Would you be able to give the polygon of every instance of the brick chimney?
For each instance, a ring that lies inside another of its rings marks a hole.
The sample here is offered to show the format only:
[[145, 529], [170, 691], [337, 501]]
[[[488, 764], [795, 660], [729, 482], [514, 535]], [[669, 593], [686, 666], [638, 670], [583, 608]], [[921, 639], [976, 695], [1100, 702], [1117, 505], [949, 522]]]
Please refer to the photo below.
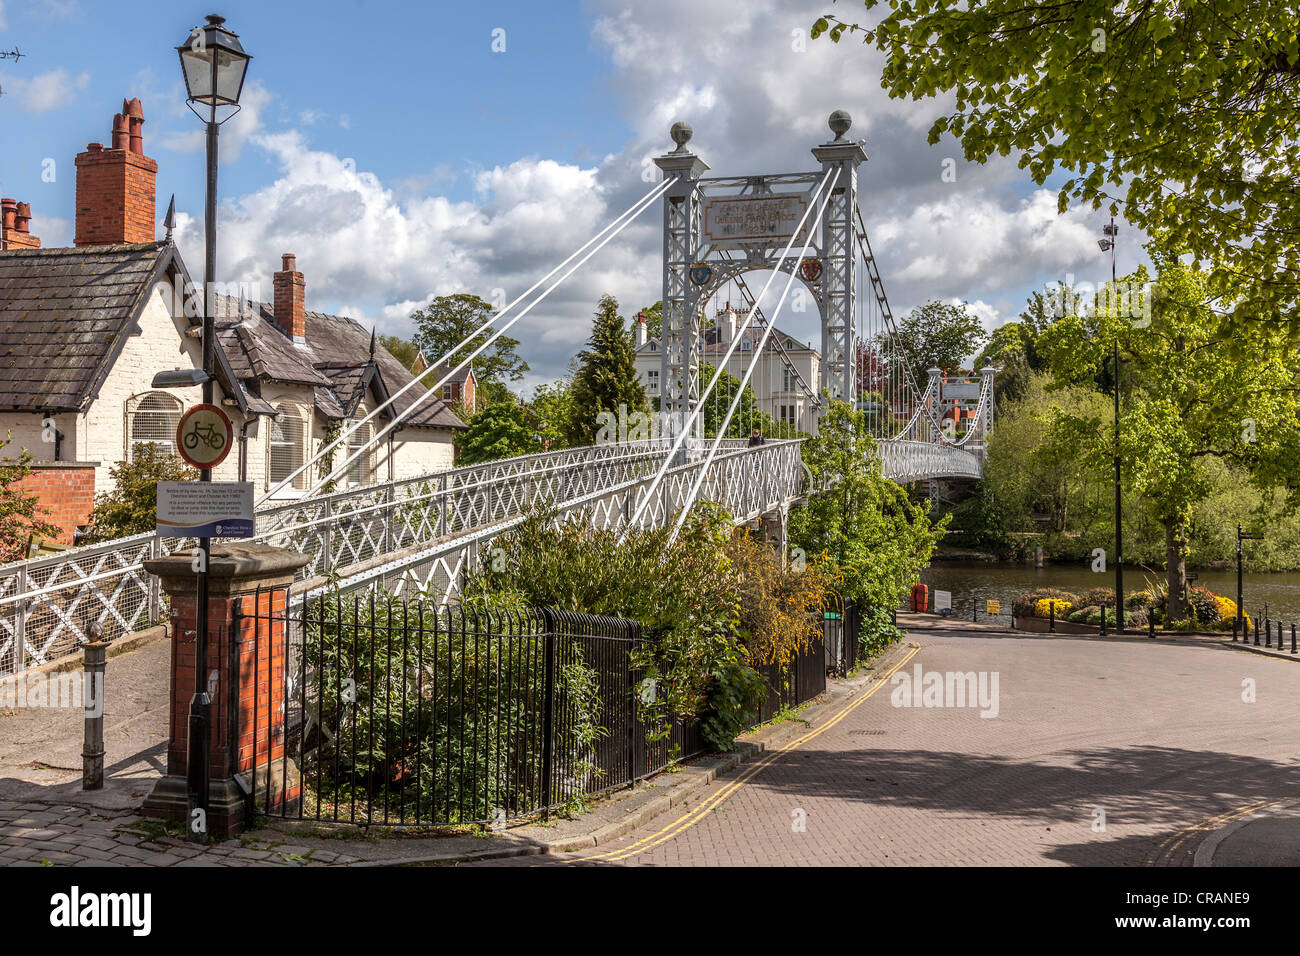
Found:
[[85, 246], [153, 242], [156, 238], [155, 205], [157, 162], [143, 155], [142, 125], [144, 121], [140, 100], [123, 101], [122, 112], [113, 118], [111, 150], [98, 143], [89, 144], [86, 151], [76, 157], [77, 177], [75, 246]]
[[302, 273], [296, 271], [296, 258], [294, 254], [282, 254], [282, 270], [273, 274], [273, 309], [277, 325], [296, 342], [301, 343], [306, 342], [305, 311], [305, 280]]
[[10, 250], [15, 249], [29, 249], [40, 248], [40, 239], [30, 234], [29, 227], [31, 217], [30, 204], [9, 198], [0, 199], [0, 249]]

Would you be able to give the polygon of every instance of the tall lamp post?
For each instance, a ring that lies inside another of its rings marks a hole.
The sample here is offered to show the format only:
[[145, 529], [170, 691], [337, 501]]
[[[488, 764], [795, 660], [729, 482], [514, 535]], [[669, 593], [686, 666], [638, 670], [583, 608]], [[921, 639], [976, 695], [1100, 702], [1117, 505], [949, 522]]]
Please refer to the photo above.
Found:
[[[224, 27], [224, 17], [208, 15], [205, 26], [194, 28], [178, 50], [191, 110], [206, 124], [205, 260], [202, 332], [202, 375], [203, 403], [213, 404], [216, 346], [214, 326], [215, 304], [212, 291], [215, 280], [216, 250], [215, 223], [219, 126], [236, 114], [249, 59], [235, 34]], [[197, 626], [195, 654], [195, 690], [189, 707], [188, 728], [187, 792], [190, 815], [186, 829], [192, 841], [207, 842], [207, 826], [194, 826], [194, 810], [200, 810], [206, 819], [209, 799], [208, 742], [211, 703], [207, 690], [208, 627], [210, 538], [200, 538], [201, 562], [197, 577]], [[203, 468], [199, 479], [204, 482], [211, 482], [211, 468]], [[218, 122], [217, 107], [234, 107]], [[194, 107], [196, 103], [207, 107], [207, 116]]]
[[[1116, 633], [1124, 633], [1124, 602], [1122, 556], [1122, 511], [1120, 433], [1120, 372], [1118, 342], [1118, 331], [1116, 331], [1113, 343], [1114, 391], [1114, 459], [1115, 531], [1115, 555]], [[1109, 225], [1102, 226], [1104, 238], [1097, 242], [1101, 250], [1110, 252], [1112, 272], [1111, 302], [1117, 307], [1119, 298], [1116, 270], [1116, 248], [1118, 228], [1112, 215]]]

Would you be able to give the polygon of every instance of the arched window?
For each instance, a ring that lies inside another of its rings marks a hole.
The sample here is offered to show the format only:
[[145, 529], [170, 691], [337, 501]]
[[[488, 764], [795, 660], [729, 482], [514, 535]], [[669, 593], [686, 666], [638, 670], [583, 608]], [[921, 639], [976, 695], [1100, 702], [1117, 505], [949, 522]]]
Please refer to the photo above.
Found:
[[347, 479], [350, 486], [364, 485], [371, 482], [373, 453], [368, 447], [372, 433], [372, 423], [366, 423], [349, 434], [347, 458], [350, 458], [359, 451], [366, 450], [357, 456], [348, 466]]
[[[306, 459], [307, 422], [303, 413], [294, 405], [282, 404], [277, 406], [278, 420], [272, 420], [269, 433], [268, 468], [268, 488], [278, 484], [303, 465]], [[305, 471], [295, 477], [292, 483], [293, 489], [304, 490], [307, 486], [307, 474]]]
[[128, 402], [128, 459], [135, 460], [137, 449], [144, 445], [154, 444], [162, 454], [176, 455], [175, 436], [181, 413], [181, 404], [179, 400], [164, 393], [150, 393]]

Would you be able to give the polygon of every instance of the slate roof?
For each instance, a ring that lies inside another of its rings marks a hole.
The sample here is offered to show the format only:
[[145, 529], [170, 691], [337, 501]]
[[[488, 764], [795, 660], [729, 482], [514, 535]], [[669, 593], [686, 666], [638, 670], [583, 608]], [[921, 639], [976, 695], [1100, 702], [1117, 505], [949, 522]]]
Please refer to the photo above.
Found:
[[[236, 376], [241, 379], [258, 379], [313, 387], [318, 412], [329, 418], [350, 418], [368, 387], [384, 400], [415, 378], [390, 352], [376, 343], [373, 360], [370, 353], [371, 332], [354, 319], [307, 310], [305, 343], [296, 343], [275, 322], [272, 304], [247, 302], [241, 307], [236, 299], [224, 297], [218, 301], [217, 317], [218, 337]], [[421, 402], [414, 412], [403, 418], [403, 425], [426, 426], [460, 429], [467, 426], [441, 399]], [[389, 409], [401, 413], [412, 407], [423, 389], [417, 387], [397, 399]]]
[[[111, 369], [125, 335], [132, 329], [156, 282], [174, 269], [189, 279], [182, 261], [170, 241], [137, 244], [72, 248], [0, 250], [0, 409], [33, 412], [81, 411]], [[370, 332], [353, 319], [307, 311], [307, 344], [296, 344], [275, 324], [271, 305], [252, 302], [248, 315], [241, 315], [234, 299], [218, 301], [218, 379], [244, 410], [272, 414], [273, 408], [241, 384], [269, 380], [312, 387], [319, 413], [332, 418], [350, 417], [367, 387], [384, 399], [414, 378], [382, 345], [370, 353]], [[444, 402], [424, 401], [402, 424], [464, 429], [465, 425]], [[422, 390], [417, 388], [397, 399], [391, 409], [402, 412], [412, 407]]]
[[130, 245], [0, 251], [0, 409], [38, 412], [79, 410], [106, 374], [124, 333], [132, 327], [150, 292], [171, 258], [167, 242]]

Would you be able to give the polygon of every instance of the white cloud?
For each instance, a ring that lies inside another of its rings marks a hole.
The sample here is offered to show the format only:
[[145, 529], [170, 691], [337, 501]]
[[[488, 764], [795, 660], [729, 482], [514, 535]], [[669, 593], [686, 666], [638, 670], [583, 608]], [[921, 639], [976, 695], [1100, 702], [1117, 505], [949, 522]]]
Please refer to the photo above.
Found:
[[[233, 161], [239, 158], [245, 145], [264, 128], [264, 114], [275, 97], [259, 80], [253, 80], [245, 84], [240, 99], [240, 110], [227, 122], [222, 125], [218, 142], [221, 162]], [[182, 153], [195, 153], [205, 148], [205, 131], [197, 121], [184, 128], [165, 131], [158, 136], [158, 143], [161, 148]]]
[[67, 105], [77, 92], [87, 87], [91, 77], [87, 71], [73, 75], [64, 69], [60, 68], [39, 74], [29, 79], [16, 78], [9, 80], [6, 94], [12, 95], [17, 105], [27, 112], [42, 113]]
[[[490, 299], [498, 288], [511, 301], [644, 192], [643, 160], [673, 148], [666, 131], [673, 120], [688, 119], [696, 130], [691, 146], [711, 165], [713, 175], [816, 170], [810, 148], [830, 138], [825, 119], [834, 108], [846, 108], [855, 117], [851, 136], [865, 138], [870, 159], [859, 174], [860, 201], [896, 315], [930, 298], [968, 300], [989, 328], [1017, 310], [1022, 291], [1068, 271], [1083, 273], [1095, 263], [1094, 214], [1076, 210], [1060, 217], [1050, 190], [1029, 190], [1011, 160], [968, 166], [951, 140], [929, 147], [925, 132], [947, 102], [892, 100], [879, 88], [880, 56], [849, 37], [839, 45], [797, 38], [823, 12], [824, 0], [757, 0], [741, 6], [670, 0], [628, 7], [623, 0], [594, 0], [593, 42], [608, 53], [613, 69], [607, 81], [634, 133], [616, 154], [583, 164], [530, 155], [487, 169], [436, 167], [384, 182], [334, 153], [312, 148], [298, 131], [268, 132], [263, 123], [274, 94], [252, 82], [245, 93], [245, 112], [222, 131], [223, 152], [231, 159], [246, 144], [269, 155], [279, 171], [274, 182], [221, 207], [225, 277], [268, 284], [283, 252], [294, 252], [307, 279], [309, 304], [372, 317], [382, 332], [410, 335], [408, 314], [437, 295], [469, 290]], [[559, 375], [589, 334], [591, 314], [601, 293], [615, 293], [627, 314], [660, 297], [660, 222], [657, 204], [511, 330], [534, 369], [528, 384]], [[189, 260], [201, 256], [201, 222], [182, 215], [178, 236]], [[817, 338], [816, 313], [785, 317], [780, 321], [802, 339]], [[164, 142], [174, 149], [201, 147], [201, 131], [187, 131]], [[473, 183], [471, 199], [451, 200], [445, 190], [464, 175]], [[295, 114], [302, 126], [320, 126], [326, 114], [308, 109]], [[948, 157], [958, 181], [940, 177]]]
[[38, 214], [33, 209], [33, 216], [30, 225], [30, 232], [40, 238], [43, 248], [55, 248], [69, 246], [73, 240], [73, 231], [72, 224], [68, 219]]

